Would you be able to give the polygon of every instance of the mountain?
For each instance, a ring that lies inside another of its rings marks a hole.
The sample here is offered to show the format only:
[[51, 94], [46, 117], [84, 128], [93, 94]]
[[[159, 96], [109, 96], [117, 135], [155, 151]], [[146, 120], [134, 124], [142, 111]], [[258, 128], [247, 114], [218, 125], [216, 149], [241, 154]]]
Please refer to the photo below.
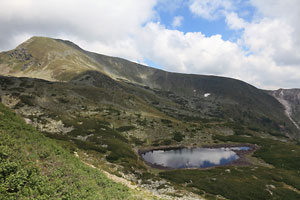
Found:
[[300, 121], [300, 89], [278, 89], [278, 90], [270, 92], [278, 101], [284, 105], [286, 114], [298, 129], [300, 129], [300, 125], [299, 127]]
[[[0, 104], [0, 137], [5, 136], [5, 142], [0, 143], [0, 149], [9, 149], [15, 142], [17, 151], [10, 151], [7, 157], [0, 152], [0, 165], [6, 166], [7, 161], [16, 162], [17, 170], [7, 175], [0, 170], [0, 195], [7, 196], [7, 192], [11, 192], [9, 184], [14, 182], [14, 174], [22, 174], [23, 160], [28, 167], [36, 167], [51, 185], [44, 184], [43, 188], [51, 188], [51, 192], [58, 193], [57, 199], [63, 193], [58, 185], [67, 183], [66, 195], [70, 198], [80, 198], [70, 182], [81, 179], [78, 191], [87, 197], [97, 193], [92, 191], [100, 190], [99, 197], [122, 199], [130, 198], [143, 199], [138, 195], [144, 195], [134, 190], [129, 190], [104, 178], [96, 183], [93, 178], [98, 176], [88, 170], [90, 165], [100, 169], [109, 175], [130, 183], [131, 187], [145, 188], [150, 194], [168, 199], [298, 199], [300, 192], [299, 168], [300, 164], [299, 127], [299, 89], [268, 91], [262, 90], [242, 81], [223, 77], [188, 74], [172, 73], [142, 65], [119, 58], [111, 57], [86, 51], [70, 41], [41, 37], [33, 37], [12, 50], [0, 53], [0, 100], [3, 105], [13, 110], [18, 116]], [[154, 169], [143, 162], [139, 154], [147, 150], [184, 147], [225, 147], [244, 144], [256, 148], [248, 155], [241, 155], [246, 161], [209, 169], [173, 170]], [[31, 188], [37, 195], [36, 185], [32, 185], [30, 175], [28, 181], [22, 185], [22, 195], [17, 197], [21, 199], [31, 198], [23, 192]], [[74, 173], [67, 171], [57, 172], [59, 166], [66, 168], [81, 167]], [[21, 194], [14, 190], [11, 198]], [[17, 161], [18, 152], [22, 152], [20, 161]], [[32, 159], [27, 158], [28, 153], [34, 155]], [[66, 157], [60, 157], [60, 150]], [[47, 176], [53, 168], [53, 175]], [[111, 183], [113, 190], [107, 189]], [[65, 163], [65, 165], [56, 165], [56, 163]], [[22, 176], [16, 183], [22, 182]], [[19, 116], [25, 120], [26, 126]], [[91, 188], [86, 189], [89, 183]], [[87, 165], [82, 167], [82, 162]], [[69, 192], [74, 189], [74, 194]]]
[[[145, 66], [119, 58], [106, 56], [86, 51], [69, 41], [40, 37], [33, 37], [13, 50], [0, 53], [0, 69], [2, 75], [22, 76], [35, 78], [39, 78], [51, 81], [76, 81], [80, 80], [95, 86], [105, 83], [110, 80], [108, 86], [113, 85], [132, 84], [137, 88], [144, 88], [147, 92], [176, 103], [178, 108], [164, 108], [168, 106], [156, 106], [166, 114], [177, 119], [184, 119], [195, 120], [204, 119], [213, 120], [220, 119], [227, 122], [234, 121], [253, 129], [270, 130], [294, 138], [299, 138], [299, 121], [291, 121], [289, 116], [287, 116], [283, 105], [265, 91], [256, 88], [244, 82], [238, 80], [222, 77], [173, 73]], [[92, 77], [93, 81], [83, 81], [84, 77]]]

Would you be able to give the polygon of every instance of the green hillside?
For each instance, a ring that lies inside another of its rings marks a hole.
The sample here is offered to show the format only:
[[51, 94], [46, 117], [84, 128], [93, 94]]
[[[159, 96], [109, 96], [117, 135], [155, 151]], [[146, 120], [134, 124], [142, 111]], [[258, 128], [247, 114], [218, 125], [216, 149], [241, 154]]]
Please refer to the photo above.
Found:
[[[119, 58], [111, 57], [86, 51], [70, 41], [40, 37], [33, 37], [13, 50], [0, 53], [0, 119], [1, 197], [14, 199], [152, 199], [153, 195], [169, 199], [231, 199], [235, 200], [252, 199], [298, 199], [300, 193], [299, 182], [300, 161], [299, 130], [299, 89], [291, 90], [265, 91], [239, 80], [214, 76], [173, 73], [145, 66]], [[241, 160], [228, 165], [205, 169], [190, 169], [166, 170], [149, 165], [140, 157], [140, 153], [148, 150], [184, 147], [190, 148], [201, 147], [226, 147], [249, 145], [256, 148], [241, 155]], [[103, 175], [104, 171], [131, 183], [139, 189], [129, 189], [110, 180]], [[143, 187], [149, 196], [139, 190]], [[85, 164], [93, 165], [96, 169], [91, 168]]]
[[[123, 84], [122, 89], [129, 91], [136, 90], [135, 95], [144, 97], [139, 88], [148, 89], [147, 93], [155, 93], [155, 95], [173, 102], [177, 105], [168, 106], [155, 104], [154, 106], [166, 114], [180, 120], [192, 120], [197, 121], [201, 120], [234, 121], [234, 123], [253, 129], [263, 131], [270, 131], [275, 134], [279, 134], [294, 138], [300, 138], [299, 130], [295, 125], [286, 115], [283, 105], [265, 91], [254, 87], [242, 81], [229, 78], [212, 76], [172, 73], [142, 65], [119, 58], [107, 56], [86, 51], [70, 41], [41, 37], [33, 37], [9, 52], [0, 52], [0, 69], [2, 75], [7, 75], [31, 77], [54, 81], [77, 81], [81, 79], [81, 83], [93, 86], [100, 87], [107, 85], [105, 89], [109, 90], [109, 85]], [[82, 79], [92, 73], [93, 81], [89, 81]], [[206, 99], [203, 94], [211, 94]], [[128, 90], [129, 84], [132, 84]]]
[[84, 164], [70, 152], [58, 145], [54, 140], [47, 138], [30, 126], [25, 124], [24, 120], [19, 117], [12, 111], [0, 104], [0, 199], [80, 199], [137, 199], [133, 192], [126, 187], [120, 184], [115, 183], [108, 179], [103, 173]]

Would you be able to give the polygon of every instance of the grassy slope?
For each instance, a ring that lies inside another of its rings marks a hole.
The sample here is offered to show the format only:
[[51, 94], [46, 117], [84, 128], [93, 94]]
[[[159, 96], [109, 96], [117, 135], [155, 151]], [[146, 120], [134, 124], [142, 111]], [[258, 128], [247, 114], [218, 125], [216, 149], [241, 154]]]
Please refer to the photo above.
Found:
[[[85, 51], [71, 42], [42, 37], [33, 37], [12, 51], [0, 53], [0, 70], [3, 66], [3, 72], [9, 66], [16, 71], [9, 74], [13, 75], [40, 78], [51, 80], [68, 81], [80, 74], [88, 70], [93, 70], [102, 72], [112, 77], [117, 77], [154, 88], [159, 88], [165, 91], [173, 92], [187, 101], [180, 104], [186, 107], [182, 110], [188, 110], [191, 116], [193, 115], [199, 118], [207, 118], [212, 117], [224, 120], [233, 120], [246, 126], [252, 126], [255, 128], [263, 130], [270, 130], [277, 133], [288, 133], [295, 138], [299, 137], [297, 129], [292, 123], [284, 114], [284, 109], [281, 104], [265, 92], [243, 82], [228, 78], [209, 76], [191, 75], [167, 72], [137, 64], [123, 59], [106, 56]], [[210, 97], [206, 99], [202, 98], [204, 93], [211, 93]], [[208, 109], [204, 113], [203, 108]]]
[[[89, 199], [86, 195], [96, 195], [89, 198], [130, 198], [130, 192], [125, 188], [109, 182], [106, 178], [83, 165], [65, 150], [61, 149], [52, 141], [43, 137], [8, 111], [1, 107], [2, 111], [0, 128], [1, 132], [1, 144], [5, 145], [0, 158], [4, 166], [8, 163], [2, 176], [13, 177], [4, 179], [12, 182], [1, 184], [1, 192], [11, 192], [15, 195], [22, 194], [31, 198], [35, 195], [45, 195], [45, 198], [60, 198], [64, 196], [76, 199], [76, 195], [82, 195], [77, 198]], [[211, 170], [178, 170], [164, 172], [160, 175], [176, 183], [184, 184], [199, 193], [203, 191], [216, 195], [220, 194], [231, 199], [292, 199], [297, 199], [299, 195], [296, 191], [300, 191], [299, 168], [299, 160], [300, 150], [296, 145], [283, 143], [259, 138], [247, 138], [234, 135], [230, 137], [215, 137], [216, 140], [255, 143], [261, 145], [261, 149], [255, 156], [264, 160], [276, 168], [258, 167], [230, 167], [231, 173], [226, 172], [224, 168], [219, 168]], [[252, 86], [232, 80], [222, 78], [190, 75], [183, 77], [179, 74], [161, 72], [152, 76], [149, 81], [161, 83], [164, 90], [170, 90], [180, 94], [180, 91], [184, 91], [181, 95], [192, 96], [194, 90], [199, 91], [197, 98], [203, 97], [202, 93], [209, 92], [213, 94], [206, 100], [218, 104], [224, 102], [221, 112], [241, 121], [232, 122], [234, 131], [254, 124], [251, 130], [263, 130], [267, 132], [273, 129], [274, 121], [284, 124], [283, 107], [270, 96]], [[38, 87], [39, 89], [31, 93], [33, 97], [40, 100], [42, 107], [52, 110], [59, 108], [60, 112], [70, 111], [69, 107], [74, 107], [72, 111], [78, 111], [79, 104], [83, 98], [82, 106], [91, 104], [93, 108], [100, 108], [103, 102], [110, 102], [112, 107], [105, 108], [109, 113], [105, 117], [114, 123], [118, 117], [130, 125], [134, 117], [127, 117], [122, 109], [126, 108], [131, 111], [142, 111], [152, 113], [155, 109], [150, 104], [157, 101], [161, 108], [174, 108], [175, 103], [170, 105], [168, 97], [158, 97], [155, 92], [131, 85], [116, 82], [92, 72], [90, 76], [94, 78], [97, 87], [89, 87], [79, 84], [75, 87], [76, 83], [51, 83], [52, 86]], [[95, 135], [84, 142], [73, 140], [77, 146], [85, 149], [98, 151], [106, 155], [107, 160], [124, 166], [129, 170], [134, 166], [133, 173], [143, 166], [137, 162], [137, 158], [131, 148], [132, 141], [110, 127], [100, 123], [103, 118], [100, 114], [92, 118], [78, 115], [76, 119], [63, 119], [63, 114], [59, 113], [64, 123], [75, 128], [68, 136], [86, 136], [92, 133]], [[174, 123], [165, 126], [162, 139], [166, 137], [166, 127], [172, 127], [177, 128]], [[139, 74], [128, 70], [127, 66], [122, 69], [129, 74]], [[40, 89], [45, 89], [47, 95], [41, 95]], [[13, 91], [22, 88], [21, 84], [16, 88], [9, 88]], [[139, 77], [132, 77], [133, 81], [140, 82]], [[108, 145], [107, 150], [103, 150], [102, 145]], [[115, 59], [107, 59], [108, 64]], [[116, 68], [122, 66], [115, 62]], [[107, 188], [109, 184], [112, 184], [112, 189]], [[56, 105], [56, 99], [62, 101]], [[65, 92], [60, 94], [55, 89]], [[181, 109], [189, 108], [188, 104]], [[178, 92], [178, 85], [182, 86]], [[14, 148], [7, 148], [9, 144]], [[33, 181], [36, 176], [38, 181]], [[83, 182], [82, 177], [87, 177]], [[20, 177], [14, 175], [20, 173]], [[55, 87], [61, 85], [60, 89]], [[34, 105], [38, 105], [34, 100]], [[5, 115], [10, 114], [10, 118]], [[152, 126], [157, 126], [159, 122]], [[245, 134], [241, 130], [241, 135]], [[12, 122], [16, 120], [17, 124]], [[156, 114], [160, 114], [157, 110]]]
[[14, 113], [0, 104], [0, 199], [129, 199], [133, 198], [132, 193], [129, 189], [122, 185], [113, 182], [104, 176], [100, 171], [91, 168], [82, 163], [69, 152], [57, 145], [55, 141], [45, 137], [30, 126], [25, 124], [23, 120]]
[[[270, 130], [277, 133], [288, 133], [294, 138], [298, 138], [298, 130], [285, 115], [283, 106], [271, 96], [264, 91], [256, 88], [242, 81], [223, 77], [173, 73], [164, 71], [141, 65], [119, 58], [111, 57], [89, 52], [79, 49], [89, 57], [93, 59], [102, 66], [104, 71], [111, 76], [120, 77], [127, 80], [154, 88], [158, 88], [164, 91], [173, 92], [187, 100], [186, 106], [185, 110], [195, 110], [195, 106], [191, 108], [190, 105], [198, 105], [201, 109], [196, 109], [198, 114], [202, 112], [204, 108], [213, 107], [203, 117], [207, 117], [215, 113], [213, 117], [229, 120], [234, 119], [237, 123], [241, 123], [247, 126], [251, 126], [263, 130]], [[73, 43], [66, 41], [60, 41], [71, 47], [75, 47]], [[202, 98], [204, 93], [211, 93], [210, 97], [206, 99]], [[206, 104], [206, 100], [211, 102]], [[76, 50], [80, 47], [75, 46]], [[193, 102], [195, 100], [198, 102]]]
[[10, 70], [9, 74], [16, 76], [25, 76], [38, 78], [42, 78], [48, 80], [53, 80], [66, 81], [70, 80], [79, 73], [87, 70], [96, 69], [101, 71], [101, 66], [89, 58], [76, 48], [69, 46], [57, 40], [52, 39], [44, 37], [32, 37], [32, 38], [23, 43], [13, 50], [5, 52], [0, 52], [0, 69], [2, 64], [6, 64]]

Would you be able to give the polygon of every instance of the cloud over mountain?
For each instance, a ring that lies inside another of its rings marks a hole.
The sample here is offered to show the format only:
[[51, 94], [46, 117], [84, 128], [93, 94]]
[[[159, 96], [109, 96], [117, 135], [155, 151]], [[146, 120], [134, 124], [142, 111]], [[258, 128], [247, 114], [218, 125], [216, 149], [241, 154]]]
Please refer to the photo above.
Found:
[[[205, 1], [193, 0], [186, 2], [179, 0], [172, 2], [172, 8], [167, 7], [170, 1], [162, 0], [149, 0], [145, 1], [131, 0], [93, 1], [73, 0], [47, 0], [43, 1], [33, 0], [2, 0], [0, 4], [0, 49], [5, 50], [13, 47], [22, 41], [33, 35], [41, 35], [69, 39], [90, 50], [105, 54], [123, 57], [135, 61], [145, 63], [151, 61], [166, 70], [190, 73], [213, 74], [233, 77], [247, 81], [259, 87], [267, 88], [288, 87], [300, 87], [300, 27], [297, 22], [300, 17], [300, 3], [296, 0], [270, 0], [264, 1], [252, 0], [246, 1], [247, 6], [253, 8], [252, 18], [246, 18], [239, 8], [241, 3], [233, 0], [219, 1], [221, 0]], [[176, 11], [182, 6], [186, 7], [189, 11], [196, 18], [212, 21], [217, 20], [223, 20], [232, 31], [236, 32], [236, 39], [230, 40], [223, 39], [222, 33], [211, 35], [205, 35], [200, 31], [179, 30], [179, 26], [189, 21], [179, 19], [173, 21], [175, 26], [171, 29], [160, 21], [160, 11], [167, 8], [177, 16], [186, 17]]]

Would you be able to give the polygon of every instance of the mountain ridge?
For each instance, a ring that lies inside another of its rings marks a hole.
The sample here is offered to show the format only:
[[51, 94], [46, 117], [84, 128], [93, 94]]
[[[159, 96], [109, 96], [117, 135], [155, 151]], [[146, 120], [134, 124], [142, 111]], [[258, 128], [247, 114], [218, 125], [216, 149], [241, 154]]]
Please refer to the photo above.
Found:
[[[155, 95], [162, 95], [183, 107], [181, 113], [186, 109], [189, 113], [188, 118], [221, 118], [227, 120], [233, 120], [243, 124], [271, 128], [293, 137], [300, 137], [299, 131], [296, 125], [300, 125], [299, 121], [295, 123], [286, 114], [284, 105], [269, 93], [259, 89], [243, 81], [224, 77], [175, 73], [153, 68], [139, 64], [120, 58], [107, 56], [83, 50], [82, 48], [70, 41], [41, 37], [32, 37], [13, 50], [0, 53], [0, 69], [2, 75], [22, 76], [36, 78], [40, 78], [52, 81], [66, 81], [83, 80], [81, 76], [89, 77], [93, 77], [94, 81], [85, 81], [85, 84], [96, 86], [110, 82], [110, 85], [126, 84], [124, 85], [132, 84], [136, 87], [149, 87]], [[182, 114], [177, 114], [175, 110], [171, 115], [177, 119]], [[203, 96], [208, 93], [211, 95], [206, 98]], [[117, 82], [113, 82], [105, 77], [108, 77]]]
[[[211, 75], [202, 75], [196, 74], [190, 73], [192, 74], [187, 74], [176, 72], [169, 72], [161, 69], [157, 69], [153, 67], [126, 60], [122, 58], [105, 55], [89, 51], [87, 51], [83, 49], [79, 46], [71, 41], [67, 40], [57, 39], [45, 37], [35, 36], [34, 36], [19, 45], [15, 48], [15, 50], [22, 49], [27, 49], [29, 44], [34, 43], [40, 43], [39, 45], [41, 46], [46, 42], [58, 42], [55, 44], [63, 44], [69, 47], [73, 48], [86, 55], [89, 56], [97, 62], [97, 61], [100, 63], [92, 63], [97, 66], [97, 64], [101, 63], [101, 61], [104, 66], [109, 64], [106, 64], [112, 61], [112, 60], [119, 63], [119, 67], [121, 67], [123, 61], [124, 62], [125, 62], [126, 69], [122, 66], [122, 70], [127, 70], [126, 68], [131, 68], [134, 66], [139, 68], [139, 70], [144, 70], [148, 72], [152, 72], [152, 74], [156, 72], [170, 74], [174, 74], [194, 76], [202, 76], [220, 78], [232, 79], [233, 80], [240, 81], [247, 84], [249, 84], [241, 80], [236, 79], [228, 77], [219, 76]], [[26, 58], [24, 59], [28, 61], [28, 56], [32, 57], [31, 53], [26, 55], [26, 52], [22, 52]], [[48, 77], [38, 77], [40, 78], [48, 80]], [[100, 71], [103, 73], [100, 68], [92, 68]], [[48, 49], [49, 52], [49, 46], [51, 47], [51, 45], [48, 46], [42, 46]], [[1, 53], [7, 53], [12, 51], [14, 50], [9, 50], [11, 51], [0, 52]], [[62, 52], [66, 52], [67, 51], [64, 47]], [[90, 70], [92, 69], [87, 67], [86, 70]], [[64, 81], [58, 78], [57, 81]], [[11, 75], [15, 75], [12, 70]], [[38, 60], [42, 58], [38, 56]], [[28, 76], [30, 74], [23, 74]], [[39, 52], [43, 54], [45, 52]], [[113, 74], [108, 74], [108, 75], [112, 75]], [[136, 78], [131, 78], [134, 79], [138, 79]], [[140, 82], [135, 82], [138, 83], [142, 83]]]
[[[30, 142], [25, 136], [35, 136], [40, 141], [51, 141], [66, 150], [70, 157], [120, 177], [165, 199], [231, 199], [235, 200], [246, 199], [298, 199], [300, 193], [299, 164], [300, 141], [298, 125], [300, 117], [300, 90], [286, 90], [268, 91], [262, 90], [242, 81], [223, 77], [174, 73], [151, 68], [122, 59], [102, 55], [85, 51], [73, 43], [67, 41], [36, 37], [12, 50], [0, 53], [0, 124], [0, 128], [11, 143], [25, 144], [24, 140], [29, 141], [23, 149], [23, 159], [27, 159], [27, 153], [33, 146], [40, 158], [38, 163], [33, 159], [33, 165], [62, 160], [57, 157], [47, 156], [57, 154], [56, 148], [35, 148], [34, 144], [48, 146], [37, 142]], [[246, 146], [254, 147], [254, 152], [242, 158], [247, 162], [234, 162], [228, 165], [205, 169], [169, 170], [153, 169], [144, 162], [139, 153], [142, 150], [165, 149], [182, 147], [191, 148], [219, 148]], [[52, 179], [56, 185], [61, 186], [60, 181], [69, 180], [77, 182], [79, 176], [83, 177], [86, 173], [79, 170], [77, 174], [61, 172], [63, 176], [54, 175]], [[76, 198], [76, 194], [89, 196], [94, 194], [93, 190], [84, 190], [90, 181], [99, 181], [92, 177], [88, 180], [82, 179], [84, 194], [77, 190], [71, 193], [69, 198]], [[16, 182], [13, 173], [0, 187], [8, 189], [0, 192], [5, 198], [10, 190], [8, 183], [24, 183], [22, 178]], [[17, 119], [13, 113], [6, 108], [2, 104], [11, 109], [25, 120], [20, 124], [27, 130], [14, 128]], [[107, 198], [120, 195], [133, 195], [133, 199], [140, 199], [133, 190], [127, 190], [120, 193], [109, 193]], [[30, 134], [30, 125], [39, 130], [40, 134]], [[6, 165], [3, 156], [0, 151], [0, 164]], [[99, 189], [100, 194], [111, 190], [109, 188]], [[56, 187], [52, 190], [60, 195], [62, 190]], [[7, 143], [2, 141], [1, 146], [8, 150]], [[9, 113], [14, 118], [9, 118], [1, 113]], [[51, 171], [51, 165], [41, 169]], [[73, 184], [69, 184], [69, 191], [73, 190]], [[35, 192], [34, 186], [27, 186]], [[23, 166], [19, 160], [17, 166]], [[12, 153], [8, 158], [14, 158]], [[27, 193], [20, 196], [25, 198]], [[118, 186], [110, 182], [117, 189]], [[118, 199], [127, 199], [124, 196]]]

